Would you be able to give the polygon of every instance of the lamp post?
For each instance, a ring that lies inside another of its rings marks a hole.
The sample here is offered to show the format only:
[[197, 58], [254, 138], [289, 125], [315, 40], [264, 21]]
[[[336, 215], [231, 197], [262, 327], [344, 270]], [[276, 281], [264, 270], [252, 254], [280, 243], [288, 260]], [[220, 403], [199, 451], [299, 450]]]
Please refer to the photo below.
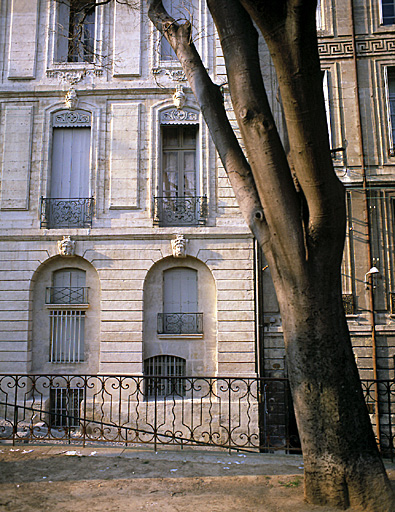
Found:
[[365, 289], [369, 289], [369, 311], [371, 330], [372, 348], [373, 370], [375, 401], [375, 410], [376, 432], [377, 439], [379, 450], [381, 447], [380, 419], [379, 402], [379, 387], [378, 383], [377, 360], [376, 328], [375, 321], [374, 295], [373, 277], [381, 272], [373, 265], [365, 275], [364, 284], [365, 282]]

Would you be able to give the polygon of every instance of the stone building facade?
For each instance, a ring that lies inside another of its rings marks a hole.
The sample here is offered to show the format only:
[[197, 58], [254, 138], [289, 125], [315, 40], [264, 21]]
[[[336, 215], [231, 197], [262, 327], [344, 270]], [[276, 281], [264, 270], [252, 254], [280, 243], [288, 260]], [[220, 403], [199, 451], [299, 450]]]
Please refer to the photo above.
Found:
[[[56, 0], [10, 0], [1, 3], [1, 88], [0, 286], [1, 290], [0, 373], [133, 374], [174, 372], [178, 375], [255, 374], [254, 258], [252, 237], [242, 220], [226, 176], [217, 163], [215, 152], [205, 125], [181, 69], [153, 29], [146, 16], [144, 2], [137, 11], [115, 2], [97, 7], [83, 22], [78, 34], [78, 10], [82, 2], [60, 2]], [[211, 74], [215, 77], [220, 67], [205, 2], [197, 2], [196, 30], [207, 35], [197, 43]]]
[[[0, 373], [143, 374], [284, 376], [286, 372], [280, 315], [269, 271], [243, 220], [200, 113], [181, 68], [147, 19], [145, 2], [138, 3], [136, 10], [115, 2], [98, 6], [81, 23], [77, 10], [81, 3], [55, 0], [7, 0], [0, 3], [0, 114], [1, 118], [0, 139]], [[363, 378], [394, 378], [395, 332], [394, 217], [395, 185], [395, 24], [393, 0], [321, 0], [316, 13], [330, 139], [336, 172], [346, 187], [349, 221], [343, 268], [344, 298], [357, 361]], [[197, 46], [211, 76], [217, 84], [226, 83], [223, 60], [205, 2], [197, 0], [192, 7]], [[274, 114], [281, 128], [282, 117], [273, 67], [262, 42], [262, 67]], [[230, 102], [225, 89], [225, 103], [232, 118]], [[185, 7], [172, 6], [185, 17]]]

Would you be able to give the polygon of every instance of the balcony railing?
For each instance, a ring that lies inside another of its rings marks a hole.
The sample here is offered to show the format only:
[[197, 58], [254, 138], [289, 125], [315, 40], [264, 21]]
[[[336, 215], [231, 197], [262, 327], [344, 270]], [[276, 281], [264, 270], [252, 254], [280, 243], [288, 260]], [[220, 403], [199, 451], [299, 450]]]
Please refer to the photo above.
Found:
[[203, 334], [203, 313], [158, 313], [158, 334]]
[[46, 304], [51, 305], [75, 305], [88, 304], [88, 287], [46, 287]]
[[205, 225], [208, 213], [207, 200], [207, 196], [198, 196], [194, 197], [154, 197], [154, 224], [161, 226]]
[[41, 197], [41, 228], [53, 229], [54, 228], [88, 228], [92, 226], [94, 199], [92, 198], [55, 199]]

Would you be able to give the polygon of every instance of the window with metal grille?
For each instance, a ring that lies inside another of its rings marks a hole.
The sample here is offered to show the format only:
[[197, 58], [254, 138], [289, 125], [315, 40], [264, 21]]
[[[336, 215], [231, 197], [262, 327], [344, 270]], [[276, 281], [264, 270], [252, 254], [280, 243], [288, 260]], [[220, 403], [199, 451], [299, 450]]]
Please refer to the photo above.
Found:
[[85, 311], [77, 310], [69, 310], [55, 309], [50, 311], [50, 362], [57, 363], [76, 363], [84, 361], [84, 339]]
[[185, 377], [186, 360], [179, 357], [166, 355], [162, 355], [149, 358], [144, 361], [145, 389], [145, 394], [147, 398], [151, 398], [179, 397], [185, 396], [185, 388], [182, 377]]
[[63, 388], [54, 388], [50, 390], [50, 422], [52, 427], [79, 427], [80, 407], [84, 397], [84, 390], [76, 388], [65, 389]]
[[57, 29], [58, 33], [57, 40], [57, 62], [91, 62], [94, 60], [95, 38], [95, 7], [90, 0], [62, 0], [58, 6], [58, 18]]

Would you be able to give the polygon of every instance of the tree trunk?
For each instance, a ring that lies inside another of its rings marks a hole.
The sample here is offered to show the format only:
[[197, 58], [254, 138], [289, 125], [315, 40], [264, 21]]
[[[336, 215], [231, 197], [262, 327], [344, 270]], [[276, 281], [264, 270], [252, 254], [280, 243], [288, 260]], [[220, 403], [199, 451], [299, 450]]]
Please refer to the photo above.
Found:
[[362, 511], [394, 512], [393, 494], [378, 452], [367, 409], [365, 405], [357, 369], [344, 316], [339, 287], [335, 283], [326, 288], [320, 273], [320, 279], [311, 279], [311, 285], [303, 290], [288, 290], [289, 300], [281, 306], [287, 360], [293, 362], [289, 366], [289, 375], [304, 458], [305, 476], [305, 497], [308, 502], [321, 505], [329, 505], [343, 509], [352, 506]]
[[[362, 392], [342, 304], [340, 272], [346, 224], [344, 189], [334, 172], [330, 155], [315, 26], [315, 0], [207, 0], [222, 46], [233, 107], [244, 143], [247, 160], [240, 148], [229, 122], [216, 85], [212, 83], [191, 40], [190, 23], [180, 24], [168, 15], [160, 0], [148, 0], [150, 18], [170, 43], [182, 65], [209, 129], [245, 219], [267, 258], [280, 306], [290, 381], [305, 463], [305, 497], [308, 502], [345, 508], [351, 506], [367, 512], [394, 512], [393, 494], [378, 451]], [[290, 155], [285, 154], [267, 99], [260, 68], [257, 33], [252, 18], [265, 38], [277, 72], [288, 132]]]

